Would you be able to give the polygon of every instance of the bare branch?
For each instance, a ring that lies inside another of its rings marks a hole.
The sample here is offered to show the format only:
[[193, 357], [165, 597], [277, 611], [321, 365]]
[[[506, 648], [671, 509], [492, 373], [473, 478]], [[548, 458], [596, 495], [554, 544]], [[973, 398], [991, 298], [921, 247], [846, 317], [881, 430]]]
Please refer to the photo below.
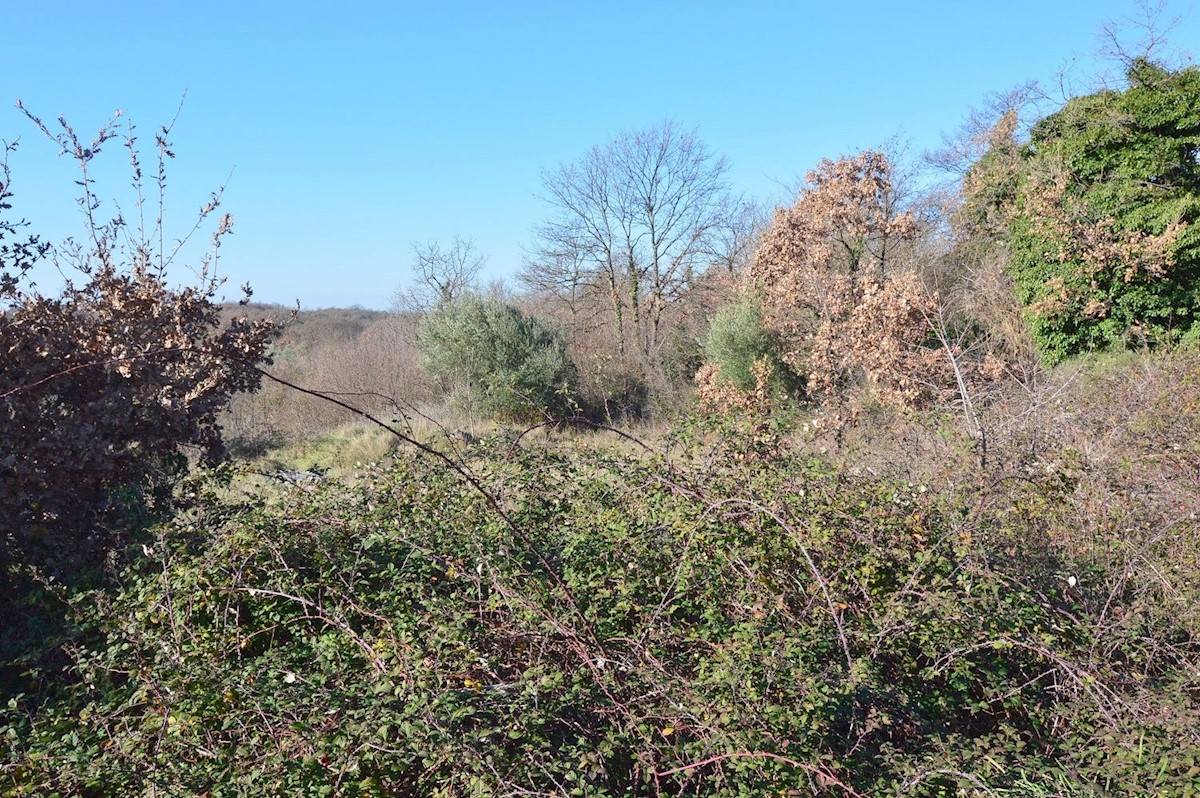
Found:
[[488, 259], [476, 251], [474, 241], [455, 235], [449, 246], [443, 246], [439, 241], [412, 242], [412, 278], [394, 293], [394, 306], [398, 311], [419, 312], [424, 313], [443, 303], [450, 303], [478, 287], [478, 278]]

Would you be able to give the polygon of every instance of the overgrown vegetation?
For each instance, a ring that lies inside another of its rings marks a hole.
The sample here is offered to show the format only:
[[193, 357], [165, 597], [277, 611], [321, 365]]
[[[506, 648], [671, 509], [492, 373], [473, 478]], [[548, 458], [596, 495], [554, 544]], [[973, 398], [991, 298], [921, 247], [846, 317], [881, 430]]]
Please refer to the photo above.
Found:
[[432, 377], [443, 382], [456, 401], [469, 413], [477, 410], [486, 416], [508, 421], [533, 420], [564, 415], [574, 379], [574, 368], [557, 333], [546, 323], [496, 299], [469, 295], [437, 306], [422, 323], [418, 341], [424, 367]]
[[1050, 362], [1093, 350], [1168, 346], [1200, 338], [1200, 237], [1195, 224], [1200, 215], [1200, 71], [1191, 66], [1172, 72], [1140, 58], [1130, 65], [1126, 90], [1107, 89], [1071, 100], [1059, 111], [1036, 123], [1027, 144], [1016, 146], [1010, 121], [967, 182], [969, 201], [978, 215], [998, 215], [1005, 220], [1013, 254], [1009, 267], [1043, 356]]
[[[190, 506], [132, 557], [114, 591], [56, 591], [70, 609], [73, 656], [62, 670], [39, 669], [24, 695], [12, 695], [7, 724], [14, 794], [227, 794], [490, 795], [519, 793], [614, 795], [706, 794], [953, 795], [1068, 782], [1073, 794], [1182, 794], [1197, 783], [1196, 617], [1195, 541], [1170, 534], [1175, 501], [1200, 499], [1196, 484], [1172, 494], [1143, 494], [1148, 476], [1160, 491], [1170, 470], [1144, 462], [1122, 474], [1042, 438], [1043, 461], [1012, 462], [1005, 471], [976, 474], [946, 462], [960, 482], [948, 491], [896, 477], [857, 477], [810, 453], [804, 436], [766, 455], [741, 427], [681, 426], [672, 457], [491, 441], [476, 446], [462, 467], [406, 453], [353, 481], [292, 489], [272, 500], [231, 498], [226, 477], [189, 481]], [[1193, 428], [1184, 462], [1200, 466]], [[1108, 504], [1107, 517], [1088, 517], [1094, 500]]]
[[[1188, 347], [1197, 336], [1197, 72], [1130, 58], [1129, 85], [1072, 99], [1020, 138], [1015, 108], [1002, 107], [967, 150], [975, 153], [955, 199], [910, 198], [891, 158], [874, 150], [822, 162], [771, 220], [726, 189], [726, 163], [670, 122], [622, 134], [545, 177], [553, 212], [522, 275], [525, 294], [477, 285], [482, 259], [468, 239], [414, 245], [416, 283], [396, 293], [404, 312], [330, 311], [284, 316], [276, 308], [217, 306], [213, 258], [231, 220], [219, 217], [196, 287], [171, 287], [167, 274], [182, 249], [163, 250], [162, 217], [139, 231], [101, 218], [87, 166], [117, 134], [110, 124], [90, 143], [29, 118], [81, 166], [86, 238], [50, 247], [11, 216], [8, 168], [0, 187], [0, 776], [0, 796], [501, 795], [1159, 796], [1200, 794], [1200, 360]], [[56, 296], [38, 292], [29, 277], [43, 258], [76, 277]], [[159, 202], [170, 152], [167, 127], [157, 139]], [[131, 127], [125, 137], [141, 202], [140, 154]]]

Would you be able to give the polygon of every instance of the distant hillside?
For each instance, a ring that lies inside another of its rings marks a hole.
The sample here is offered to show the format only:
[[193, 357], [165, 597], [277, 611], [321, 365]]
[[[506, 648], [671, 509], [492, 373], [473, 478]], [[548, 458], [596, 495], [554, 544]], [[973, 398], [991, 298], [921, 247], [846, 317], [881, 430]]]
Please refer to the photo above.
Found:
[[307, 349], [319, 344], [347, 343], [356, 339], [371, 325], [395, 315], [389, 312], [366, 309], [360, 307], [344, 308], [325, 308], [313, 310], [299, 310], [278, 304], [252, 303], [243, 306], [236, 303], [225, 303], [222, 307], [222, 318], [227, 319], [243, 315], [252, 318], [277, 318], [284, 322], [284, 330], [278, 342], [278, 348], [291, 347]]

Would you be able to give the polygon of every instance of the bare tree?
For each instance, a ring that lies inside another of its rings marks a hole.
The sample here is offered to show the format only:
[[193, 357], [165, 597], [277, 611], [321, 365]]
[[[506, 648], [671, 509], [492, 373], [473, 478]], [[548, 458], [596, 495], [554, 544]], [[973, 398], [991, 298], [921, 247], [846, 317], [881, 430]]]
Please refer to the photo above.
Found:
[[702, 271], [717, 260], [711, 255], [721, 229], [727, 229], [735, 204], [728, 200], [724, 179], [728, 164], [712, 155], [692, 132], [683, 131], [668, 120], [644, 130], [621, 133], [605, 145], [595, 147], [580, 160], [544, 174], [545, 199], [553, 207], [553, 216], [537, 231], [538, 243], [523, 272], [522, 281], [532, 290], [578, 301], [587, 298], [603, 299], [615, 328], [619, 353], [624, 354], [632, 340], [634, 352], [653, 365], [662, 347], [668, 310], [678, 303]]
[[1170, 37], [1183, 20], [1182, 16], [1168, 14], [1168, 0], [1135, 0], [1133, 13], [1126, 17], [1109, 21], [1102, 25], [1098, 33], [1100, 54], [1118, 61], [1127, 69], [1139, 60], [1158, 62], [1170, 67], [1175, 67], [1189, 60], [1170, 50], [1171, 42]]
[[439, 304], [451, 302], [477, 286], [478, 277], [487, 260], [476, 251], [474, 241], [457, 235], [448, 247], [437, 241], [412, 242], [411, 246], [413, 255], [411, 280], [396, 291], [393, 302], [395, 309], [402, 311], [426, 312]]
[[[1041, 117], [1046, 107], [1066, 100], [1070, 95], [1065, 87], [1059, 94], [1061, 98], [1046, 91], [1035, 80], [1003, 91], [986, 94], [980, 106], [972, 107], [967, 117], [954, 134], [943, 134], [941, 147], [925, 153], [923, 157], [925, 164], [960, 181], [971, 169], [995, 144], [996, 130], [1011, 125], [1011, 133], [1023, 141], [1028, 126]], [[1018, 129], [1018, 120], [1022, 120]]]
[[771, 211], [757, 202], [740, 197], [727, 197], [725, 211], [720, 216], [720, 221], [714, 226], [708, 242], [709, 248], [707, 254], [711, 266], [719, 267], [731, 277], [737, 277], [751, 261], [762, 233], [768, 226], [771, 220]]
[[560, 252], [551, 252], [547, 247], [526, 259], [519, 280], [538, 299], [550, 302], [563, 310], [572, 330], [584, 327], [592, 330], [597, 319], [604, 311], [603, 302], [596, 302], [597, 298], [605, 296], [603, 281], [597, 279], [597, 274], [586, 250], [581, 248], [564, 247]]

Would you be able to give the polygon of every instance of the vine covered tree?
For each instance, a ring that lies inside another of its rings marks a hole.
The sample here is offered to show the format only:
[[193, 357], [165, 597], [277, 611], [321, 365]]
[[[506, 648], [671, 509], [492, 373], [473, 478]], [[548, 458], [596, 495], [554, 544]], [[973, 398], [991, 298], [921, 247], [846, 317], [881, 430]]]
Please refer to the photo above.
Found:
[[1200, 70], [1193, 66], [1171, 71], [1141, 58], [1130, 62], [1125, 90], [1107, 89], [1073, 99], [1034, 126], [1028, 143], [1019, 147], [1008, 124], [964, 183], [968, 216], [979, 221], [1001, 219], [1011, 252], [1008, 267], [1044, 360], [1052, 362], [1087, 351], [1163, 345], [1200, 340], [1200, 166]]

